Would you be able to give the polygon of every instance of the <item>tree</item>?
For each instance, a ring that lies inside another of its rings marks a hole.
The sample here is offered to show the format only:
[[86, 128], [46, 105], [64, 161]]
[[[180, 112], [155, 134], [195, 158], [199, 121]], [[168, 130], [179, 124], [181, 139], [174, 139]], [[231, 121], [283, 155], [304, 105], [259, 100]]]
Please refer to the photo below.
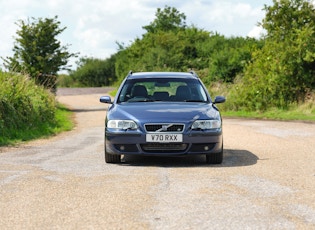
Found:
[[209, 78], [210, 82], [217, 81], [230, 82], [231, 84], [238, 75], [243, 74], [246, 64], [251, 61], [252, 53], [255, 49], [259, 49], [263, 46], [263, 42], [252, 38], [235, 37], [227, 38], [223, 36], [218, 35], [214, 35], [208, 39], [207, 43], [202, 46], [205, 53], [207, 50], [209, 62]]
[[289, 100], [299, 101], [303, 101], [308, 91], [315, 88], [315, 8], [312, 2], [307, 0], [281, 0], [279, 1], [273, 0], [274, 5], [269, 7], [265, 6], [266, 16], [262, 23], [263, 28], [267, 29], [267, 36], [268, 42], [275, 44], [269, 49], [272, 49], [273, 55], [269, 57], [271, 61], [277, 62], [277, 65], [281, 67], [281, 71], [277, 73], [282, 82], [287, 86], [285, 90], [287, 91], [286, 96]]
[[81, 58], [78, 64], [78, 68], [70, 73], [70, 78], [74, 79], [74, 81], [79, 83], [79, 87], [80, 86], [99, 87], [112, 85], [116, 79], [115, 68], [116, 55], [113, 55], [109, 58], [104, 60], [100, 59], [92, 58]]
[[20, 72], [28, 74], [35, 79], [36, 83], [45, 86], [46, 88], [55, 89], [56, 85], [56, 78], [58, 71], [68, 69], [67, 63], [69, 58], [78, 56], [76, 54], [68, 52], [68, 45], [62, 46], [60, 41], [57, 40], [57, 36], [63, 32], [67, 27], [60, 28], [60, 23], [56, 16], [53, 18], [37, 19], [33, 18], [26, 21], [21, 20], [16, 23], [19, 28], [17, 32], [17, 37], [15, 40], [13, 51], [14, 53], [13, 57], [6, 57], [4, 65], [9, 71]]
[[315, 12], [314, 5], [306, 0], [273, 0], [274, 5], [269, 7], [265, 6], [266, 16], [262, 23], [263, 28], [267, 31], [264, 47], [253, 54], [252, 62], [247, 66], [243, 78], [240, 83], [234, 87], [236, 90], [232, 93], [231, 98], [239, 101], [234, 104], [241, 104], [248, 108], [260, 110], [265, 110], [273, 106], [277, 107], [286, 108], [293, 103], [303, 102], [309, 92], [315, 88]]
[[156, 13], [155, 16], [156, 16], [155, 20], [148, 25], [143, 27], [147, 32], [151, 33], [155, 33], [159, 31], [170, 31], [180, 29], [184, 29], [186, 26], [186, 22], [185, 24], [186, 17], [184, 13], [180, 13], [176, 8], [168, 6], [164, 6], [166, 7], [162, 10], [161, 8], [158, 8]]
[[312, 2], [308, 0], [273, 0], [273, 5], [269, 6], [265, 5], [264, 9], [266, 13], [265, 17], [260, 25], [267, 31], [267, 37], [278, 41], [282, 41], [287, 39], [291, 37], [292, 33], [294, 33], [296, 29], [300, 29], [306, 26], [313, 27], [315, 26], [315, 13], [314, 6]]

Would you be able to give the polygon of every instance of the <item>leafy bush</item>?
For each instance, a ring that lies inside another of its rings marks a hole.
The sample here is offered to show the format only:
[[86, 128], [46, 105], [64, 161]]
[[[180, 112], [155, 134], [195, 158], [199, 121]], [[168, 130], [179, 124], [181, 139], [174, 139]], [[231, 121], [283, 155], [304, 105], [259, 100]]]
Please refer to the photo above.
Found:
[[80, 82], [76, 81], [71, 75], [65, 74], [61, 74], [59, 75], [58, 76], [57, 84], [57, 88], [60, 87], [79, 87], [81, 86]]
[[274, 6], [266, 8], [267, 13], [262, 25], [269, 32], [266, 36], [264, 46], [260, 49], [252, 53], [252, 61], [244, 68], [243, 78], [236, 81], [230, 93], [231, 100], [233, 100], [236, 110], [259, 111], [266, 111], [273, 107], [281, 109], [288, 109], [294, 104], [300, 104], [305, 103], [307, 97], [315, 88], [315, 31], [314, 27], [315, 23], [315, 18], [314, 7], [310, 2], [299, 0], [294, 1], [274, 1]]
[[[92, 58], [81, 58], [77, 70], [71, 72], [69, 76], [67, 77], [67, 81], [74, 83], [78, 86], [85, 87], [97, 87], [108, 86], [114, 83], [116, 79], [115, 68], [115, 55], [112, 55], [111, 57], [104, 60], [100, 59]], [[63, 83], [66, 83], [65, 78]]]
[[[0, 146], [7, 142], [7, 140], [21, 139], [26, 139], [23, 137], [19, 134], [27, 130], [30, 136], [32, 132], [36, 132], [41, 129], [46, 125], [53, 125], [55, 121], [55, 116], [56, 104], [54, 96], [42, 87], [35, 84], [34, 80], [30, 80], [26, 76], [0, 72], [0, 83], [1, 81], [0, 90]], [[32, 137], [27, 137], [25, 138], [29, 139]]]

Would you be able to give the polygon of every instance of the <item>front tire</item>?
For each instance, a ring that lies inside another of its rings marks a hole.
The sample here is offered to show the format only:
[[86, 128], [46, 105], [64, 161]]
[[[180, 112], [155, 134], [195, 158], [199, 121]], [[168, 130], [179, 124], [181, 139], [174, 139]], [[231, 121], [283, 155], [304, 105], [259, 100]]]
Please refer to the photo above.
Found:
[[206, 163], [209, 164], [221, 164], [223, 161], [223, 143], [222, 146], [221, 151], [217, 153], [207, 154], [206, 157]]
[[107, 153], [106, 146], [106, 140], [104, 140], [104, 145], [105, 161], [107, 163], [121, 163], [121, 155], [111, 154]]
[[121, 156], [119, 155], [112, 154], [106, 153], [106, 148], [105, 151], [105, 162], [108, 163], [121, 163]]

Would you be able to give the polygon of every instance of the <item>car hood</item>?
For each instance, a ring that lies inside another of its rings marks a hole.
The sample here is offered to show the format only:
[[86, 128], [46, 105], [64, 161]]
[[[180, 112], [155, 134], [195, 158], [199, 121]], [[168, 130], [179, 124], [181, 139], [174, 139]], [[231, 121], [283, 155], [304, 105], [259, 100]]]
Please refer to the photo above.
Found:
[[118, 104], [114, 105], [109, 109], [108, 113], [109, 119], [130, 119], [143, 122], [171, 122], [175, 121], [180, 122], [185, 122], [200, 119], [215, 119], [220, 116], [218, 110], [213, 107], [211, 103], [200, 103], [192, 102], [170, 103], [156, 102], [152, 103], [148, 102], [141, 102], [139, 103], [134, 103]]

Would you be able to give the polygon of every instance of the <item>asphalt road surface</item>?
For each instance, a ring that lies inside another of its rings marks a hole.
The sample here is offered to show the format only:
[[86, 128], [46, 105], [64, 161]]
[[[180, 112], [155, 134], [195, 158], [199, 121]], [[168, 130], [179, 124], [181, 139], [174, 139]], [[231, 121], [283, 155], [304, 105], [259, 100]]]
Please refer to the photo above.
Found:
[[104, 119], [107, 105], [99, 103], [99, 96], [106, 95], [108, 89], [58, 90], [58, 100], [67, 105], [75, 112], [76, 128], [72, 131], [47, 139], [35, 141], [9, 148], [0, 148], [0, 229], [315, 229], [315, 124], [299, 122], [288, 122], [230, 119], [224, 119], [224, 162], [220, 165], [205, 165], [205, 157], [125, 157], [121, 164], [105, 164], [103, 149]]

